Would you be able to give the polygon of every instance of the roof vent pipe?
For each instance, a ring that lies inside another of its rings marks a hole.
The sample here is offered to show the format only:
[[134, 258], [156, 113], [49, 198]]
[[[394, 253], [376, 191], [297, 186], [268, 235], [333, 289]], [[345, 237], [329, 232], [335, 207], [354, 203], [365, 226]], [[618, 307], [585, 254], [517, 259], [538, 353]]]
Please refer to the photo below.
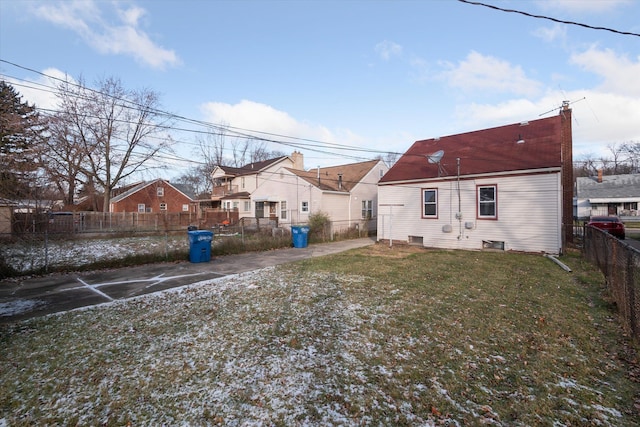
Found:
[[318, 186], [320, 186], [320, 166], [317, 166], [317, 176]]
[[342, 189], [343, 178], [343, 174], [338, 174], [338, 189]]

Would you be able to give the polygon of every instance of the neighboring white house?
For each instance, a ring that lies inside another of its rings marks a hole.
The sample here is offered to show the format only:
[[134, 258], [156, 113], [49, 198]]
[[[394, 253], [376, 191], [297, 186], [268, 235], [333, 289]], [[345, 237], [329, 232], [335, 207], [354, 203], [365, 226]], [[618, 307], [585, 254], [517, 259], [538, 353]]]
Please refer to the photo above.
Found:
[[572, 235], [572, 167], [571, 110], [565, 105], [558, 116], [456, 135], [415, 142], [381, 180], [379, 186], [378, 240], [406, 242], [427, 247], [476, 250], [495, 249], [531, 252], [559, 253]]
[[266, 218], [277, 219], [279, 226], [303, 224], [308, 222], [310, 213], [323, 212], [328, 215], [332, 222], [334, 232], [345, 228], [374, 226], [377, 212], [377, 183], [388, 169], [384, 161], [376, 160], [316, 169], [304, 171], [303, 155], [296, 151], [290, 156], [285, 156], [261, 162], [252, 163], [239, 168], [219, 166], [215, 168], [212, 174], [213, 185], [212, 200], [216, 207], [228, 210], [237, 210], [240, 218]]
[[265, 218], [267, 214], [277, 216], [280, 224], [299, 224], [308, 222], [310, 214], [321, 212], [326, 213], [331, 220], [334, 232], [350, 228], [375, 226], [375, 221], [370, 225], [370, 221], [375, 220], [377, 213], [377, 183], [388, 169], [385, 163], [379, 160], [369, 161], [315, 169], [307, 171], [290, 168], [286, 168], [266, 179], [261, 180], [257, 188], [253, 190], [250, 197], [258, 218], [262, 212]]
[[[248, 217], [256, 218], [256, 209], [250, 195], [265, 181], [269, 181], [287, 168], [303, 169], [303, 154], [294, 151], [291, 156], [284, 156], [259, 162], [252, 162], [239, 168], [223, 166], [217, 166], [213, 171], [211, 177], [213, 184], [211, 200], [214, 208], [229, 210], [237, 210], [240, 218]], [[276, 215], [278, 201], [267, 201], [259, 206], [258, 214], [260, 218], [274, 216]]]
[[582, 219], [587, 219], [591, 216], [598, 215], [617, 215], [623, 217], [630, 216], [635, 217], [639, 215], [638, 207], [640, 203], [640, 174], [610, 175], [603, 175], [600, 170], [597, 177], [577, 177], [576, 186], [575, 217]]

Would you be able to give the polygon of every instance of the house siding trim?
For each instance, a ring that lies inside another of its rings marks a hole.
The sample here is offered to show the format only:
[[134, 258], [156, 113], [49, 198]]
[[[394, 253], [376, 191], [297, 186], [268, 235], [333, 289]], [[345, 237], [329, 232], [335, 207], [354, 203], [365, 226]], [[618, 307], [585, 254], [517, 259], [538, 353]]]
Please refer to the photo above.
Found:
[[[554, 174], [560, 172], [562, 168], [556, 167], [552, 168], [541, 169], [522, 171], [511, 171], [498, 173], [461, 175], [459, 178], [460, 181], [495, 177], [504, 177], [508, 176], [512, 177], [523, 176], [528, 176], [540, 174]], [[459, 177], [455, 176], [446, 176], [448, 177], [431, 178], [415, 180], [397, 181], [391, 181], [377, 184], [381, 187], [386, 186], [409, 184], [421, 184], [435, 182], [440, 182], [457, 181]]]

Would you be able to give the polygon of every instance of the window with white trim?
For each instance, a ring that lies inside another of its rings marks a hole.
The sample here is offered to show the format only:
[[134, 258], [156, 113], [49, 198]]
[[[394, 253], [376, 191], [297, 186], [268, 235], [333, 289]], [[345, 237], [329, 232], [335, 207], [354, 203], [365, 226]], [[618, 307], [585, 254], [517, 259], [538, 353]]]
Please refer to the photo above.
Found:
[[258, 218], [264, 218], [264, 202], [255, 202], [255, 217]]
[[477, 186], [477, 213], [479, 219], [497, 219], [497, 185], [491, 185], [489, 186]]
[[160, 203], [160, 210], [162, 211], [166, 211], [167, 209], [167, 203]]
[[287, 218], [287, 202], [285, 201], [281, 201], [280, 204], [280, 218], [284, 220], [288, 219]]
[[188, 212], [189, 210], [189, 205], [187, 204], [183, 204], [182, 207], [182, 211], [184, 212]]
[[157, 187], [157, 196], [160, 197], [164, 197], [164, 188], [162, 187]]
[[245, 212], [249, 212], [251, 209], [250, 201], [244, 201], [244, 210]]
[[145, 204], [138, 204], [138, 212], [140, 213], [144, 213], [146, 211], [146, 207]]
[[437, 189], [423, 189], [422, 194], [423, 192], [423, 210], [422, 214], [423, 218], [438, 218], [437, 197]]
[[301, 204], [300, 211], [303, 213], [308, 213], [309, 211], [309, 202], [307, 201], [302, 201]]
[[361, 218], [364, 219], [371, 219], [372, 217], [372, 200], [363, 200], [362, 203]]

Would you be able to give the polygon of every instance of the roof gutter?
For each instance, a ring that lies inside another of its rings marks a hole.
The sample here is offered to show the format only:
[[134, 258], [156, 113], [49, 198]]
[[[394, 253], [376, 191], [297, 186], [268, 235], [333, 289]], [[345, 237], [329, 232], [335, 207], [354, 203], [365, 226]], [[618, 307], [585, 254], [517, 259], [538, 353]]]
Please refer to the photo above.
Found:
[[[506, 171], [477, 174], [461, 175], [459, 180], [465, 180], [481, 178], [489, 178], [525, 175], [544, 174], [561, 172], [561, 167], [553, 167], [547, 168], [526, 170]], [[455, 181], [459, 178], [456, 176], [448, 176], [446, 177], [422, 178], [418, 179], [383, 182], [378, 182], [378, 186], [404, 184], [409, 184], [429, 182], [440, 182]]]

